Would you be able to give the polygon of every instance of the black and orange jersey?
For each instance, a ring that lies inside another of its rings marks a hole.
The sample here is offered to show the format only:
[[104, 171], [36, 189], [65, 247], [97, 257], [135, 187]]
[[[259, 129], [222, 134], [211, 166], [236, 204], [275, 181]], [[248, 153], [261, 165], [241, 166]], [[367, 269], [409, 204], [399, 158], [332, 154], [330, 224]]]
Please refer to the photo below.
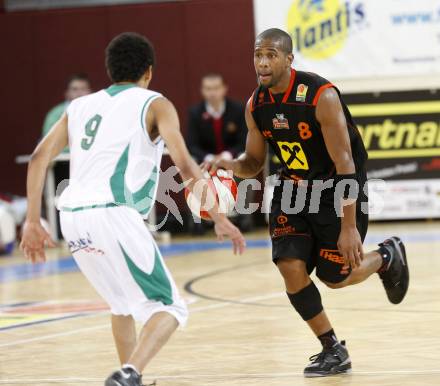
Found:
[[[273, 95], [269, 89], [258, 87], [253, 93], [250, 103], [250, 110], [258, 128], [280, 160], [282, 167], [281, 172], [283, 176], [296, 180], [331, 179], [335, 174], [335, 166], [328, 153], [321, 130], [321, 127], [315, 116], [315, 109], [321, 94], [325, 89], [332, 87], [340, 94], [336, 87], [325, 79], [315, 74], [292, 69], [289, 87], [284, 94]], [[357, 173], [364, 171], [367, 154], [358, 130], [347, 107], [341, 99], [341, 103], [345, 116], [351, 144], [352, 153]]]

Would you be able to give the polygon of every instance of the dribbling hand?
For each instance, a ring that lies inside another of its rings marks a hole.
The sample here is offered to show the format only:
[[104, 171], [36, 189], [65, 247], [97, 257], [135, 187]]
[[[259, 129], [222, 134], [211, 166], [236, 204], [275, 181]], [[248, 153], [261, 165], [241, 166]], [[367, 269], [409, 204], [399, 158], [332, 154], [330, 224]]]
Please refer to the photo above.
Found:
[[207, 171], [214, 174], [217, 169], [233, 170], [233, 161], [231, 160], [219, 159], [218, 160], [210, 161], [205, 161], [200, 164], [200, 168], [201, 168], [203, 172]]

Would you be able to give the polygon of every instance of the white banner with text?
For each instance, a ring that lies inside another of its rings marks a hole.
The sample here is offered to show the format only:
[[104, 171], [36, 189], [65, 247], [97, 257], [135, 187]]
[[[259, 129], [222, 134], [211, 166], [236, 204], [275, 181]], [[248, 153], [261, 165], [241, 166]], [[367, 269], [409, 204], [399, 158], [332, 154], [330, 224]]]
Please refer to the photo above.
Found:
[[266, 0], [254, 0], [255, 24], [257, 34], [268, 28], [276, 27], [287, 31], [292, 37], [296, 68], [317, 73], [329, 79], [417, 76], [440, 73], [440, 0], [279, 0], [275, 2]]

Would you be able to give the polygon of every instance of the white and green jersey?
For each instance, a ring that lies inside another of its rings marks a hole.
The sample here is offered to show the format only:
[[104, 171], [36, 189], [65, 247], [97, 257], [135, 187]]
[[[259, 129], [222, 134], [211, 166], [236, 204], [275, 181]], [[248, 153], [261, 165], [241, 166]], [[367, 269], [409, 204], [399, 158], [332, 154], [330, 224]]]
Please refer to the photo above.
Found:
[[147, 111], [152, 101], [161, 96], [161, 94], [138, 87], [134, 84], [113, 85], [107, 89], [74, 100], [67, 108], [69, 145], [71, 155], [69, 184], [60, 197], [58, 204], [59, 210], [74, 211], [90, 208], [123, 205], [132, 207], [146, 218], [154, 202], [157, 189], [160, 165], [163, 149], [163, 142], [160, 137], [153, 143], [149, 137], [145, 123]]

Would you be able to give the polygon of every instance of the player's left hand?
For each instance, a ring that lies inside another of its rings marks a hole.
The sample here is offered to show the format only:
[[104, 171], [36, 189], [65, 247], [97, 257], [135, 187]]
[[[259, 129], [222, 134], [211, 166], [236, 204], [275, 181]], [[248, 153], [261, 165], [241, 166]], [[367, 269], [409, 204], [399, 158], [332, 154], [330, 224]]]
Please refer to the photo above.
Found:
[[213, 174], [218, 169], [232, 170], [233, 166], [233, 161], [220, 158], [219, 159], [215, 159], [210, 162], [209, 161], [205, 161], [200, 164], [200, 169], [201, 167], [202, 171], [207, 171]]
[[231, 223], [229, 219], [223, 216], [216, 221], [215, 226], [215, 232], [219, 241], [222, 242], [225, 236], [230, 238], [232, 242], [233, 246], [233, 250], [234, 254], [242, 255], [245, 250], [246, 246], [246, 242], [242, 234], [238, 228]]
[[39, 222], [30, 222], [26, 221], [23, 227], [22, 239], [20, 244], [20, 248], [24, 253], [25, 257], [33, 263], [42, 262], [46, 261], [45, 251], [44, 249], [46, 245], [52, 247], [56, 246], [55, 242], [53, 241], [48, 233]]
[[363, 258], [363, 248], [361, 238], [356, 226], [342, 226], [337, 245], [340, 252], [343, 257], [345, 264], [345, 266], [349, 266], [353, 269], [359, 267]]

